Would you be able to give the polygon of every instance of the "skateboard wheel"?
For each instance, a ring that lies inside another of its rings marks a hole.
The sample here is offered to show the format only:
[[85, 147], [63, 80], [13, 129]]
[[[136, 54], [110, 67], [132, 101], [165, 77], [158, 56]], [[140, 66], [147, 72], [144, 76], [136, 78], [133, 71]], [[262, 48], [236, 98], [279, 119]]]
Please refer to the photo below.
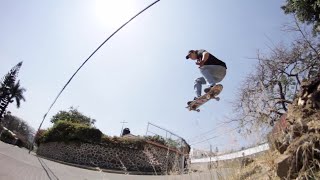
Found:
[[208, 94], [206, 96], [207, 101], [208, 99], [209, 101], [212, 97], [212, 95]]
[[220, 98], [218, 97], [215, 98], [217, 99], [215, 100], [220, 101]]
[[195, 111], [200, 112], [200, 109], [198, 109]]

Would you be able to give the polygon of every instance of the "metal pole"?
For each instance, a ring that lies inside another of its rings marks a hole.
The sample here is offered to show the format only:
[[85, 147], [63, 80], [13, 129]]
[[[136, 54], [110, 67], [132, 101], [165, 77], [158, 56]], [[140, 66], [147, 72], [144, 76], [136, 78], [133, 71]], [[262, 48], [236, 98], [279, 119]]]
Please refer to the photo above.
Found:
[[184, 170], [185, 163], [184, 158], [185, 160], [184, 152], [184, 148], [182, 148], [182, 139], [180, 139], [180, 153], [182, 149], [181, 163], [181, 174], [183, 174]]
[[122, 123], [122, 128], [120, 134], [120, 138], [122, 136], [124, 123], [129, 123], [124, 121], [119, 123]]
[[151, 123], [148, 122], [146, 133], [146, 137], [148, 133], [149, 124]]
[[212, 150], [212, 145], [210, 143], [210, 166], [209, 166], [211, 170], [211, 162]]

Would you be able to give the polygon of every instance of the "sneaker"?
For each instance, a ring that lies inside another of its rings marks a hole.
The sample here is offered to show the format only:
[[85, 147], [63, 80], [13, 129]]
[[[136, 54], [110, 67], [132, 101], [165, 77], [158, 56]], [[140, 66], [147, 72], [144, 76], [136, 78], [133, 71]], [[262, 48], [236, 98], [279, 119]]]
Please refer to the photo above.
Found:
[[198, 97], [194, 97], [194, 99], [193, 101], [189, 101], [188, 100], [187, 105], [189, 105], [195, 100], [199, 98]]
[[204, 89], [204, 92], [207, 93], [215, 86], [211, 86], [209, 87]]

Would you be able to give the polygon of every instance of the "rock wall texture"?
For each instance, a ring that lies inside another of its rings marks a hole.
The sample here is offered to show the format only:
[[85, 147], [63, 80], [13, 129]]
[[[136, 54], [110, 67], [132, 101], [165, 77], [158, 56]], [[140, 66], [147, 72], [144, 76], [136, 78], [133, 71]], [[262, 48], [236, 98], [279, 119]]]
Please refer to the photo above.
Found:
[[302, 83], [300, 92], [292, 105], [289, 106], [287, 114], [279, 123], [281, 123], [281, 128], [271, 135], [269, 139], [271, 146], [281, 154], [275, 161], [276, 173], [280, 178], [295, 179], [316, 179], [320, 178], [320, 77]]
[[148, 172], [152, 172], [155, 174], [169, 174], [173, 172], [179, 172], [180, 168], [185, 166], [185, 156], [178, 152], [167, 148], [148, 143], [141, 149], [118, 147], [114, 147], [106, 145], [72, 142], [67, 143], [61, 142], [51, 142], [47, 143], [41, 144], [37, 150], [37, 154], [41, 156], [57, 160], [75, 164], [83, 165], [105, 169], [109, 169], [129, 171]]

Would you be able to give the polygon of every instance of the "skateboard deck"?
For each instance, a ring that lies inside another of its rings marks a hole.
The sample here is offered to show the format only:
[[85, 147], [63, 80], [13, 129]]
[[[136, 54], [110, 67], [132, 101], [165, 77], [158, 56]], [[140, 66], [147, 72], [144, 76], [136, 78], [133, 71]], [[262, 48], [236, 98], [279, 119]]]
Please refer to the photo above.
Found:
[[210, 89], [210, 91], [201, 96], [195, 100], [194, 100], [185, 108], [188, 108], [190, 112], [191, 110], [195, 111], [200, 112], [200, 111], [199, 107], [206, 103], [207, 102], [211, 99], [214, 99], [218, 101], [221, 99], [218, 97], [217, 97], [220, 93], [222, 91], [223, 87], [221, 84], [218, 84], [216, 85]]

